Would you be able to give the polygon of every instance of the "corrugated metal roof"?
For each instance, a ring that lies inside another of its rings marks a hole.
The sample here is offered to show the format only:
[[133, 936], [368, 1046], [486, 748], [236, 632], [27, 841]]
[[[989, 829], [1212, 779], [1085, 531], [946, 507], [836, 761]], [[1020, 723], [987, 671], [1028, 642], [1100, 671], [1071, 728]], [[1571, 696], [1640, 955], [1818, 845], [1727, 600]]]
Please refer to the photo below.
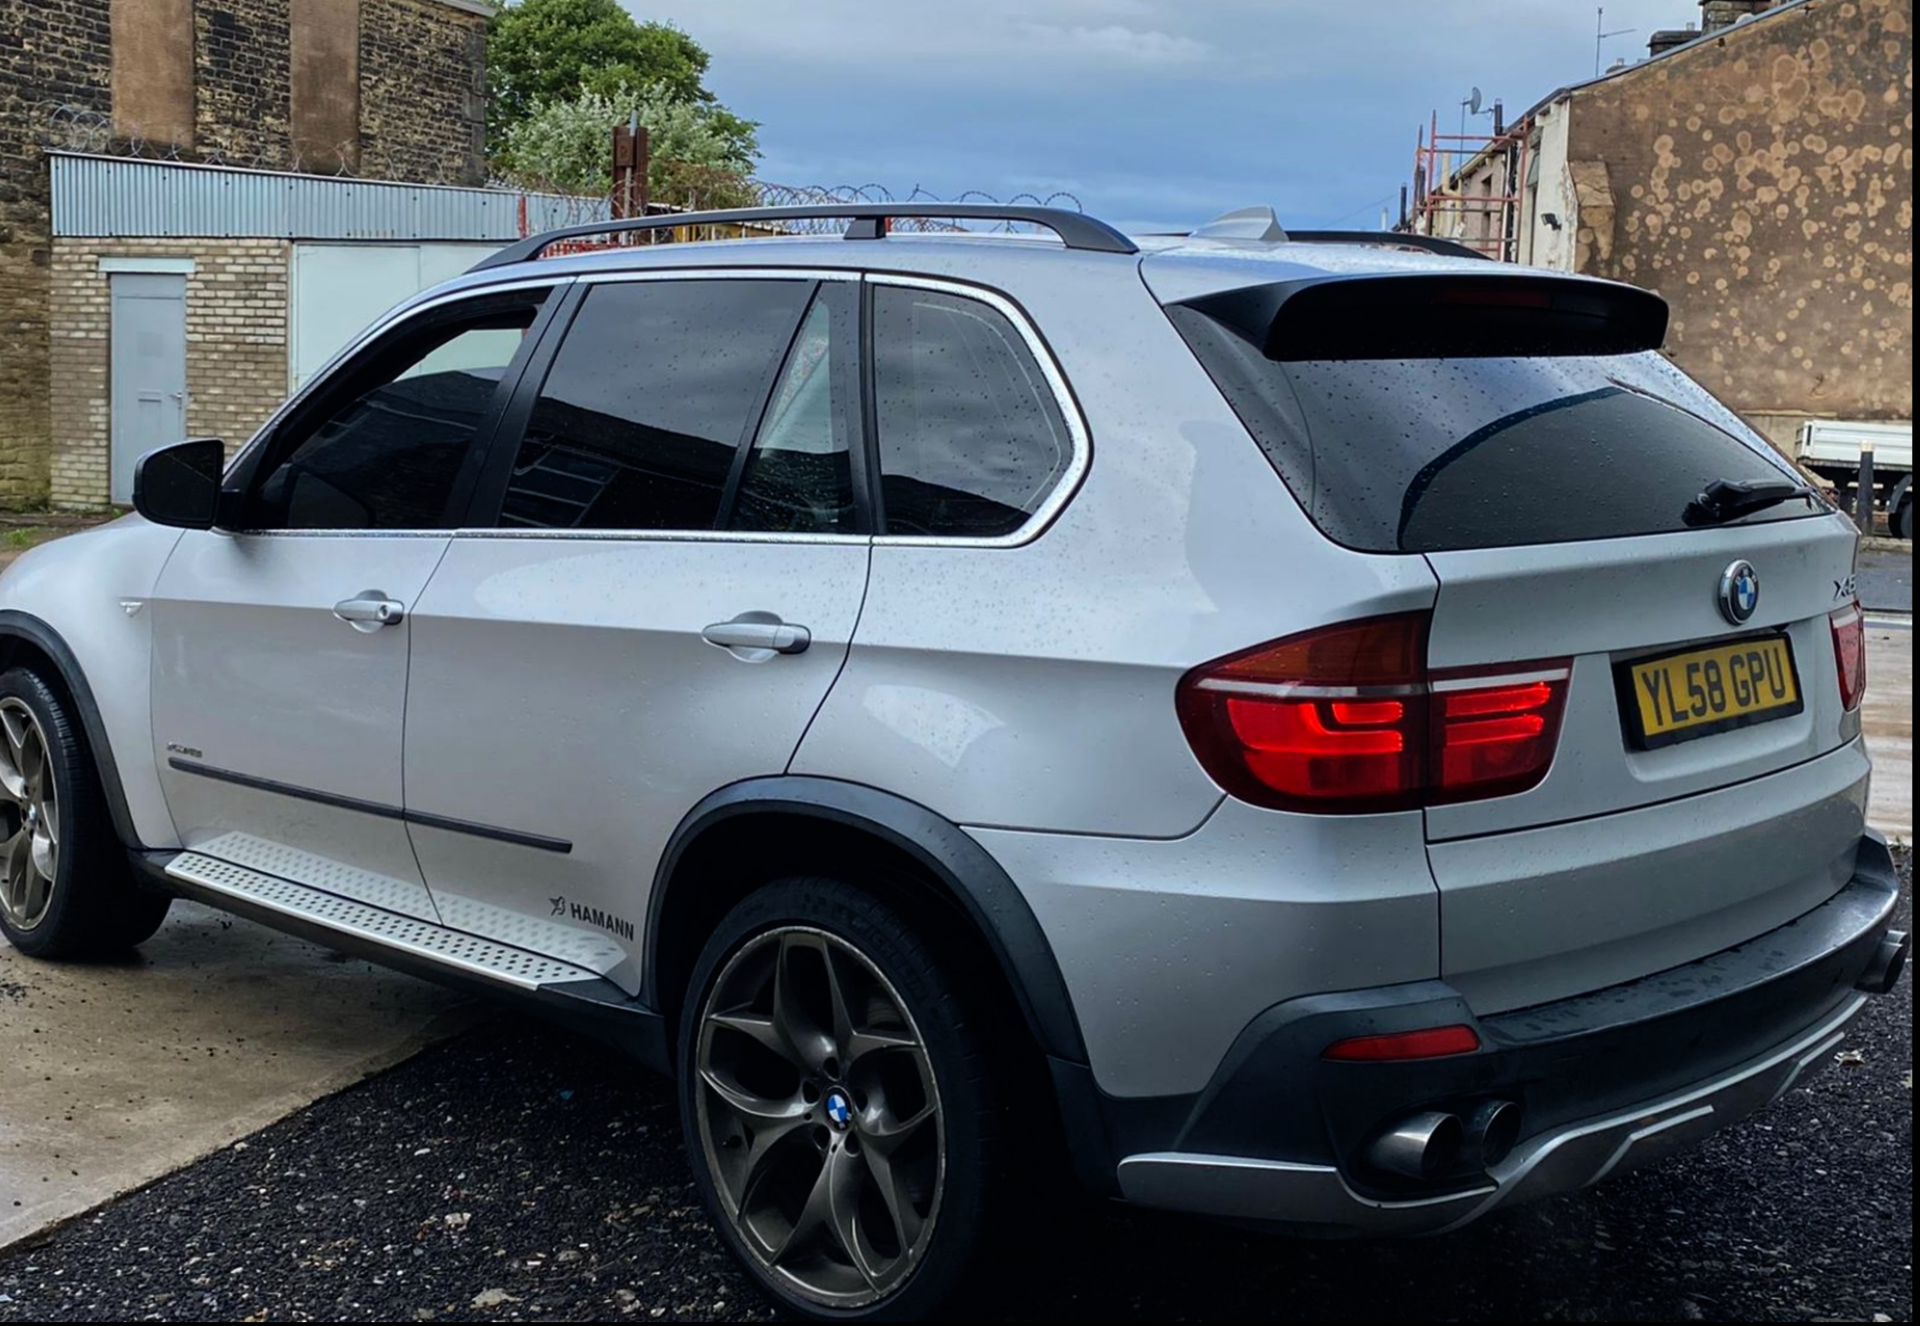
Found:
[[510, 240], [523, 235], [609, 217], [608, 200], [507, 190], [421, 185], [66, 153], [50, 153], [53, 235], [64, 237], [168, 237], [369, 240]]

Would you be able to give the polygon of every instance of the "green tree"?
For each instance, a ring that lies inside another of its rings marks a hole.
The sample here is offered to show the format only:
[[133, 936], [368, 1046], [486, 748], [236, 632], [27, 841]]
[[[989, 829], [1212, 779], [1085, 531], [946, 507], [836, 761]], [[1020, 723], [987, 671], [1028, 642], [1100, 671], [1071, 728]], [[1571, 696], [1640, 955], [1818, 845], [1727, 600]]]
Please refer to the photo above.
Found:
[[496, 154], [496, 169], [529, 186], [586, 194], [605, 194], [611, 188], [611, 135], [614, 127], [635, 117], [649, 132], [648, 193], [652, 201], [681, 206], [722, 207], [751, 205], [756, 197], [744, 178], [757, 160], [756, 126], [711, 102], [680, 99], [667, 86], [638, 87], [622, 83], [605, 92], [584, 86], [569, 98], [544, 100], [506, 130]]
[[492, 23], [488, 43], [489, 137], [496, 152], [511, 129], [542, 105], [573, 98], [584, 90], [609, 95], [621, 88], [664, 90], [669, 101], [718, 106], [703, 82], [711, 57], [691, 36], [668, 24], [637, 22], [616, 0], [524, 0], [500, 9]]

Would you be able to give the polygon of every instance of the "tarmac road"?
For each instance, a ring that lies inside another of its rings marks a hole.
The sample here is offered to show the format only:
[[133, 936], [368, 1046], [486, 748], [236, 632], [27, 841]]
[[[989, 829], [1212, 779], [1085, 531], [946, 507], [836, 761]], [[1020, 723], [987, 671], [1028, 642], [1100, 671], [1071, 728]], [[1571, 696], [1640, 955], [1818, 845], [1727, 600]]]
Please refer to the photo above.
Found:
[[[684, 1166], [670, 1090], [597, 1045], [503, 1018], [308, 1109], [0, 1260], [0, 1322], [126, 1318], [161, 1320], [766, 1320], [766, 1306], [729, 1264], [698, 1207]], [[1006, 1320], [1474, 1320], [1649, 1321], [1912, 1320], [1912, 979], [1871, 1008], [1835, 1067], [1695, 1152], [1569, 1197], [1498, 1215], [1447, 1238], [1387, 1245], [1292, 1242], [1113, 1207], [1089, 1206], [1067, 1231], [1040, 1232], [1031, 1261], [1005, 1269], [993, 1292]]]

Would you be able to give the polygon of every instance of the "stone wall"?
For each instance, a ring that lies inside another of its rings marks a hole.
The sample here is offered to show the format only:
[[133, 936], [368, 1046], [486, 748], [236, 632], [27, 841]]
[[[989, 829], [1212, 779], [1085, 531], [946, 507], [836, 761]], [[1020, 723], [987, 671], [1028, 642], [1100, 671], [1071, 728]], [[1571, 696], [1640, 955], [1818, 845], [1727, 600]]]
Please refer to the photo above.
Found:
[[194, 67], [197, 151], [269, 169], [290, 167], [291, 69], [288, 0], [196, 0], [194, 7], [195, 36]]
[[192, 258], [196, 268], [186, 279], [187, 435], [224, 437], [231, 449], [245, 442], [286, 397], [288, 380], [287, 313], [289, 242], [271, 239], [201, 240], [124, 240], [66, 239], [53, 241], [50, 271], [52, 292], [51, 415], [55, 439], [51, 467], [51, 495], [54, 506], [91, 509], [107, 503], [110, 462], [110, 276], [98, 270], [102, 257]]
[[47, 297], [50, 251], [48, 181], [39, 150], [58, 105], [103, 114], [110, 112], [109, 73], [110, 21], [105, 0], [0, 0], [0, 504], [27, 504], [45, 498], [50, 437], [46, 384], [48, 370]]
[[436, 0], [360, 0], [360, 147], [362, 172], [372, 177], [449, 184], [484, 184], [485, 72], [486, 17]]
[[1581, 270], [1654, 288], [1671, 302], [1675, 319], [1668, 344], [1680, 364], [1782, 444], [1803, 418], [1904, 419], [1912, 418], [1912, 18], [1906, 0], [1823, 0], [1733, 29], [1659, 61], [1574, 94], [1568, 158], [1606, 164], [1613, 210], [1581, 214]]

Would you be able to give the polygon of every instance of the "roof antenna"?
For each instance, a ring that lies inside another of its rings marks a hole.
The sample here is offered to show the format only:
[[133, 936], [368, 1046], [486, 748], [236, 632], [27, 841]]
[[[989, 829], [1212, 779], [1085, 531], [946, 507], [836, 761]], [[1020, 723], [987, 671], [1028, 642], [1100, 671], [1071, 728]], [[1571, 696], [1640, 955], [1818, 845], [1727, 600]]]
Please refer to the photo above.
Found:
[[1259, 205], [1239, 209], [1222, 214], [1192, 231], [1189, 237], [1195, 239], [1234, 241], [1253, 243], [1283, 243], [1289, 239], [1271, 206]]

